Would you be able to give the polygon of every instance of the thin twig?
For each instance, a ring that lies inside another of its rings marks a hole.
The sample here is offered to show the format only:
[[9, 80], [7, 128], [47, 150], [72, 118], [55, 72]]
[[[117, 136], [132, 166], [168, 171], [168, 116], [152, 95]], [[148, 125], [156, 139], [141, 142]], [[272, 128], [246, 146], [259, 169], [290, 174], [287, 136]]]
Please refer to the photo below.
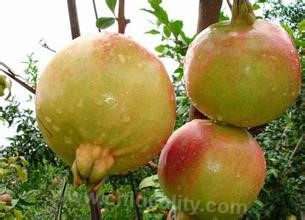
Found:
[[137, 202], [137, 194], [134, 182], [134, 180], [132, 172], [129, 172], [128, 176], [129, 176], [130, 185], [131, 185], [133, 193], [134, 207], [136, 217], [135, 220], [141, 220], [141, 217], [139, 209]]
[[0, 69], [0, 71], [4, 73], [12, 79], [18, 83], [30, 92], [34, 94], [36, 93], [36, 90], [32, 87], [22, 80], [19, 78], [21, 77], [16, 74], [15, 73], [10, 67], [3, 62], [0, 61], [0, 65], [4, 67], [6, 69]]
[[64, 181], [64, 183], [60, 199], [58, 206], [57, 214], [56, 216], [56, 220], [61, 220], [62, 212], [62, 208], [64, 203], [64, 199], [67, 185], [68, 182], [66, 178]]
[[47, 49], [52, 52], [56, 53], [56, 51], [48, 46], [48, 45], [44, 39], [41, 39], [39, 42], [40, 45], [46, 49]]
[[101, 210], [99, 202], [99, 199], [96, 191], [91, 191], [87, 194], [89, 194], [89, 199], [91, 214], [91, 220], [102, 220], [101, 214]]
[[147, 163], [147, 166], [153, 170], [158, 170], [158, 165], [151, 161]]
[[299, 140], [297, 144], [289, 158], [290, 161], [294, 156], [297, 151], [301, 145], [301, 144], [303, 141], [305, 137], [305, 134], [303, 134]]
[[232, 11], [232, 9], [233, 7], [231, 2], [229, 1], [231, 0], [227, 0], [227, 3], [231, 11]]
[[[98, 18], [98, 14], [96, 5], [96, 1], [94, 0], [92, 0], [94, 10], [96, 21]], [[98, 28], [98, 31], [101, 32], [101, 30], [102, 29]]]

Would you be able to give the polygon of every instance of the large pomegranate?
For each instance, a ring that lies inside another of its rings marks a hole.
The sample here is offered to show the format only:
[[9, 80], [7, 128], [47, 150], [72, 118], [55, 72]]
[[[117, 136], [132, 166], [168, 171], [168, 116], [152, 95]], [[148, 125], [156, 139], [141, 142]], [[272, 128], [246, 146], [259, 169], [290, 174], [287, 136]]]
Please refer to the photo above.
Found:
[[234, 4], [232, 21], [226, 21], [217, 23], [212, 25], [200, 33], [194, 40], [187, 53], [185, 61], [185, 68], [187, 88], [188, 94], [195, 107], [211, 118], [236, 126], [247, 127], [251, 127], [261, 125], [274, 119], [281, 115], [293, 102], [298, 95], [301, 83], [301, 72], [300, 63], [297, 50], [290, 38], [283, 28], [268, 21], [264, 20], [255, 20], [251, 4], [246, 0], [235, 0]]
[[245, 213], [257, 196], [263, 185], [266, 171], [266, 166], [263, 152], [257, 142], [246, 130], [234, 127], [215, 124], [209, 121], [201, 120], [193, 120], [176, 131], [169, 139], [161, 153], [158, 173], [161, 186], [166, 194], [173, 202], [176, 206], [178, 210], [182, 211], [186, 214], [179, 212], [178, 219], [216, 219], [221, 220], [238, 219], [241, 215]]
[[145, 164], [159, 153], [172, 131], [175, 120], [175, 103], [174, 90], [168, 75], [162, 63], [153, 55], [134, 41], [120, 34], [105, 33], [103, 34], [78, 38], [65, 48], [57, 53], [44, 70], [38, 82], [36, 101], [36, 111], [39, 127], [48, 145], [67, 163], [71, 165], [75, 178], [75, 184], [78, 185], [85, 181], [93, 186], [98, 184], [106, 174], [121, 174]]

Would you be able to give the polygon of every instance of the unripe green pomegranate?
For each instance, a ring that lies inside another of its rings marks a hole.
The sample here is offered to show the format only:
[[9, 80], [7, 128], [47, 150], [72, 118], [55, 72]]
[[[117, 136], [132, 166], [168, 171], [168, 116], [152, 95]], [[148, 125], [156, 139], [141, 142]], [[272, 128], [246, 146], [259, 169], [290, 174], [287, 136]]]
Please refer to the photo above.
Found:
[[251, 5], [247, 0], [239, 1], [235, 0], [234, 4], [232, 21], [226, 21], [217, 23], [212, 25], [203, 31], [197, 36], [188, 50], [185, 61], [185, 67], [187, 90], [189, 97], [196, 108], [211, 118], [233, 125], [243, 127], [252, 127], [264, 124], [280, 116], [294, 101], [299, 94], [301, 83], [301, 71], [298, 53], [292, 41], [283, 28], [265, 20], [255, 20]]
[[244, 129], [228, 126], [218, 125], [206, 120], [193, 120], [180, 128], [171, 136], [161, 153], [158, 173], [161, 186], [165, 193], [177, 207], [179, 220], [186, 219], [194, 219], [198, 220], [207, 219], [228, 220], [233, 219], [237, 219], [246, 212], [259, 193], [264, 183], [266, 172], [266, 165], [263, 152], [254, 138]]
[[11, 81], [7, 79], [8, 78], [4, 75], [0, 75], [0, 97], [4, 96], [5, 94], [5, 90], [8, 90], [9, 91], [7, 96], [6, 97], [7, 100], [10, 96], [11, 94]]
[[162, 63], [153, 55], [144, 48], [129, 38], [119, 34], [105, 33], [97, 35], [78, 38], [65, 48], [57, 53], [45, 69], [40, 77], [37, 87], [36, 106], [36, 112], [39, 126], [44, 138], [53, 151], [68, 164], [72, 166], [76, 185], [80, 185], [85, 181], [93, 186], [97, 186], [106, 174], [121, 174], [145, 164], [158, 154], [172, 131], [175, 121], [175, 103], [174, 90], [168, 75]]

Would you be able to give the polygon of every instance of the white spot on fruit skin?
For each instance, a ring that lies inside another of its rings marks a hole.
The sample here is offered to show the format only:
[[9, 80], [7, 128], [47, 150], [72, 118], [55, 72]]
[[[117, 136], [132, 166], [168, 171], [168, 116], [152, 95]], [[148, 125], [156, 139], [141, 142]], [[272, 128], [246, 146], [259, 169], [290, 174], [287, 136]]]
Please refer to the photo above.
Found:
[[71, 138], [67, 136], [64, 137], [64, 142], [67, 144], [72, 144], [73, 143]]
[[142, 63], [138, 63], [138, 67], [141, 68], [143, 68], [143, 64]]
[[49, 123], [53, 120], [52, 119], [46, 116], [45, 118], [46, 122], [50, 122]]
[[61, 114], [62, 114], [62, 110], [60, 109], [56, 109], [56, 113]]
[[240, 177], [240, 173], [239, 170], [236, 174], [236, 178], [239, 178]]
[[292, 96], [296, 96], [294, 95], [297, 93], [293, 92], [291, 94]]
[[103, 95], [104, 99], [103, 100], [106, 104], [111, 105], [115, 104], [116, 102], [116, 100], [112, 94], [105, 94]]
[[120, 54], [118, 56], [120, 62], [125, 63], [126, 59], [124, 55]]
[[216, 161], [212, 161], [208, 162], [208, 169], [213, 173], [218, 173], [222, 167], [222, 164]]
[[275, 86], [273, 87], [272, 87], [271, 91], [276, 91], [277, 89], [277, 87]]
[[77, 104], [77, 107], [80, 108], [83, 106], [83, 100], [81, 98]]
[[52, 129], [57, 132], [60, 131], [60, 128], [57, 126], [56, 125], [52, 125]]
[[126, 123], [130, 122], [131, 121], [131, 117], [128, 115], [124, 115], [123, 118], [123, 122]]
[[246, 66], [245, 71], [245, 73], [249, 73], [251, 68], [249, 67], [251, 66]]

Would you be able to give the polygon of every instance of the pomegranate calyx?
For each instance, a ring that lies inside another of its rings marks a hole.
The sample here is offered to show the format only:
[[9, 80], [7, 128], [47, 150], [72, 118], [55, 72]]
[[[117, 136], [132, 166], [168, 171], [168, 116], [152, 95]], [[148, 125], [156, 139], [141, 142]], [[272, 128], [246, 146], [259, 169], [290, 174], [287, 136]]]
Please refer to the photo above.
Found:
[[102, 146], [91, 144], [80, 144], [75, 153], [75, 159], [72, 166], [72, 171], [74, 178], [73, 184], [76, 188], [84, 183], [88, 185], [90, 189], [95, 189], [99, 188], [100, 184], [103, 180], [107, 173], [107, 172], [112, 166], [114, 162], [114, 158], [112, 154], [109, 149], [100, 147]]
[[238, 25], [251, 25], [255, 22], [256, 18], [255, 14], [254, 14], [252, 6], [249, 0], [234, 0], [233, 4], [232, 13], [232, 18], [231, 23], [233, 26]]

